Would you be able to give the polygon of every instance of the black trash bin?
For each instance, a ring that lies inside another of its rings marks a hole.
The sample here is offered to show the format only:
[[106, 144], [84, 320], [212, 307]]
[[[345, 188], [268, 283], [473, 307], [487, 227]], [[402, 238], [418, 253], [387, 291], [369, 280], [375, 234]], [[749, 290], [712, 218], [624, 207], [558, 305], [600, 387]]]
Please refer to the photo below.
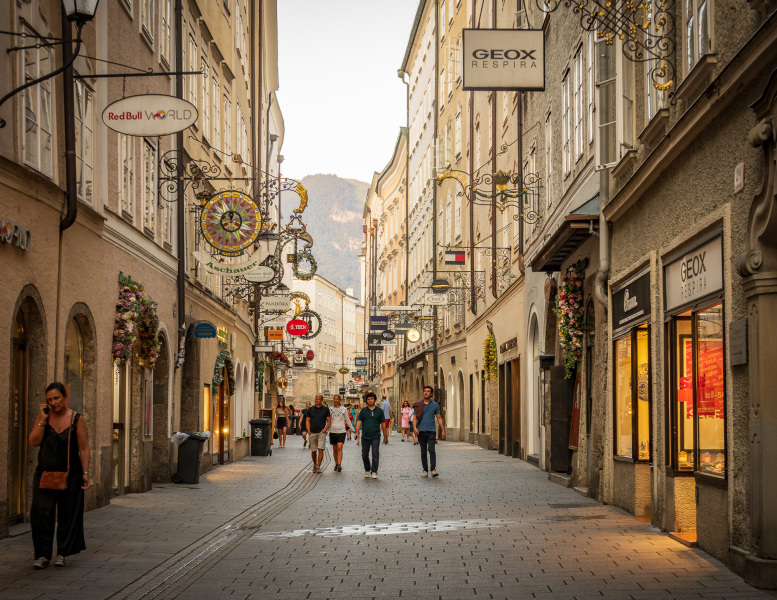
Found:
[[172, 477], [173, 483], [182, 483], [195, 484], [199, 483], [202, 452], [204, 443], [208, 437], [192, 432], [184, 432], [190, 435], [179, 447], [178, 452], [178, 462], [177, 471]]
[[251, 456], [271, 456], [272, 454], [270, 447], [272, 439], [271, 426], [271, 419], [254, 419], [249, 421], [251, 428]]

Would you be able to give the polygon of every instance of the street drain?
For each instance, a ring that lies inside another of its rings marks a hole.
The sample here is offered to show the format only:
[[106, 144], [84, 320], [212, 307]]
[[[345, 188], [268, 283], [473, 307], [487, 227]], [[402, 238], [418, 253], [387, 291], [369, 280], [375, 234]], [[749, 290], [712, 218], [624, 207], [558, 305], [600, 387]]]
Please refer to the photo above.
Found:
[[493, 463], [497, 462], [499, 463], [506, 462], [500, 459], [493, 459], [491, 460], [480, 460], [470, 461], [473, 463]]
[[560, 509], [571, 509], [584, 508], [599, 507], [598, 503], [588, 502], [573, 502], [569, 503], [554, 503], [549, 504], [549, 508]]
[[546, 518], [549, 521], [554, 521], [563, 522], [567, 521], [588, 520], [604, 519], [608, 517], [605, 515], [559, 515]]

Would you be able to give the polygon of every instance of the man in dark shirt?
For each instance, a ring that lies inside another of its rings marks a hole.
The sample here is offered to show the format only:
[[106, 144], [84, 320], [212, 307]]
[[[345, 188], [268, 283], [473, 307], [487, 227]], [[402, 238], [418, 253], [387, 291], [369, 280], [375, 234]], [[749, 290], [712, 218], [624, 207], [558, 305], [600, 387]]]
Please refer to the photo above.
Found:
[[[377, 398], [376, 394], [370, 392], [364, 397], [367, 404], [358, 414], [356, 426], [356, 439], [362, 431], [362, 455], [365, 472], [363, 477], [378, 479], [379, 454], [382, 429], [384, 440], [388, 441], [388, 429], [385, 423], [385, 418], [382, 409], [376, 405]], [[372, 454], [372, 460], [370, 464], [370, 450]]]
[[326, 441], [326, 435], [329, 430], [331, 419], [329, 408], [323, 406], [323, 396], [319, 394], [315, 396], [315, 405], [307, 409], [307, 417], [306, 422], [313, 464], [313, 473], [322, 473], [321, 466], [323, 458]]
[[302, 433], [303, 439], [303, 448], [307, 446], [308, 439], [307, 438], [307, 414], [308, 410], [311, 406], [311, 404], [309, 401], [305, 403], [305, 408], [301, 411], [300, 428]]

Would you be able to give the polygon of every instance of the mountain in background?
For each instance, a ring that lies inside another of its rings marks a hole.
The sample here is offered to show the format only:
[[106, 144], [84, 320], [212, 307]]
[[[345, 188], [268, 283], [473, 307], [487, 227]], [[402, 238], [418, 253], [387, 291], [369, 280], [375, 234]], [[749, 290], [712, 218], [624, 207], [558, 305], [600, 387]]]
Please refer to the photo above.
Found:
[[361, 296], [359, 263], [357, 256], [363, 242], [363, 211], [369, 184], [357, 180], [341, 178], [335, 175], [323, 174], [305, 176], [301, 182], [308, 192], [308, 205], [303, 215], [303, 219], [314, 240], [313, 253], [318, 266], [317, 273], [344, 290], [352, 287], [355, 297]]

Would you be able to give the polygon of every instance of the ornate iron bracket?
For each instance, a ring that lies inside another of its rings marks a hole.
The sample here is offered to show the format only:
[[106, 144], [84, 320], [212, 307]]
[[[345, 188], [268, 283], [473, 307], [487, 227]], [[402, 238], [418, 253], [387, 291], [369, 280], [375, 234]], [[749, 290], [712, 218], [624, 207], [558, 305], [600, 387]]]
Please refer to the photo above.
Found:
[[[503, 212], [510, 207], [516, 208], [516, 212], [513, 216], [513, 220], [521, 220], [525, 223], [539, 225], [540, 215], [536, 201], [539, 196], [539, 192], [542, 187], [542, 180], [538, 173], [528, 173], [521, 182], [519, 175], [515, 173], [505, 173], [501, 170], [494, 174], [488, 173], [474, 176], [470, 182], [467, 172], [455, 170], [446, 170], [436, 177], [438, 186], [446, 179], [453, 179], [457, 181], [461, 189], [457, 192], [457, 196], [463, 196], [471, 203], [476, 205], [489, 206], [495, 205], [498, 211]], [[494, 186], [496, 191], [491, 191]]]
[[[562, 5], [580, 17], [580, 24], [584, 30], [592, 32], [607, 45], [612, 45], [615, 39], [622, 40], [623, 55], [633, 62], [649, 62], [649, 75], [653, 85], [659, 91], [669, 91], [674, 87], [676, 74], [675, 55], [676, 45], [674, 35], [675, 27], [674, 12], [675, 0], [535, 0], [540, 11], [547, 13], [555, 12]], [[676, 100], [674, 92], [668, 92], [670, 103], [674, 104]]]

